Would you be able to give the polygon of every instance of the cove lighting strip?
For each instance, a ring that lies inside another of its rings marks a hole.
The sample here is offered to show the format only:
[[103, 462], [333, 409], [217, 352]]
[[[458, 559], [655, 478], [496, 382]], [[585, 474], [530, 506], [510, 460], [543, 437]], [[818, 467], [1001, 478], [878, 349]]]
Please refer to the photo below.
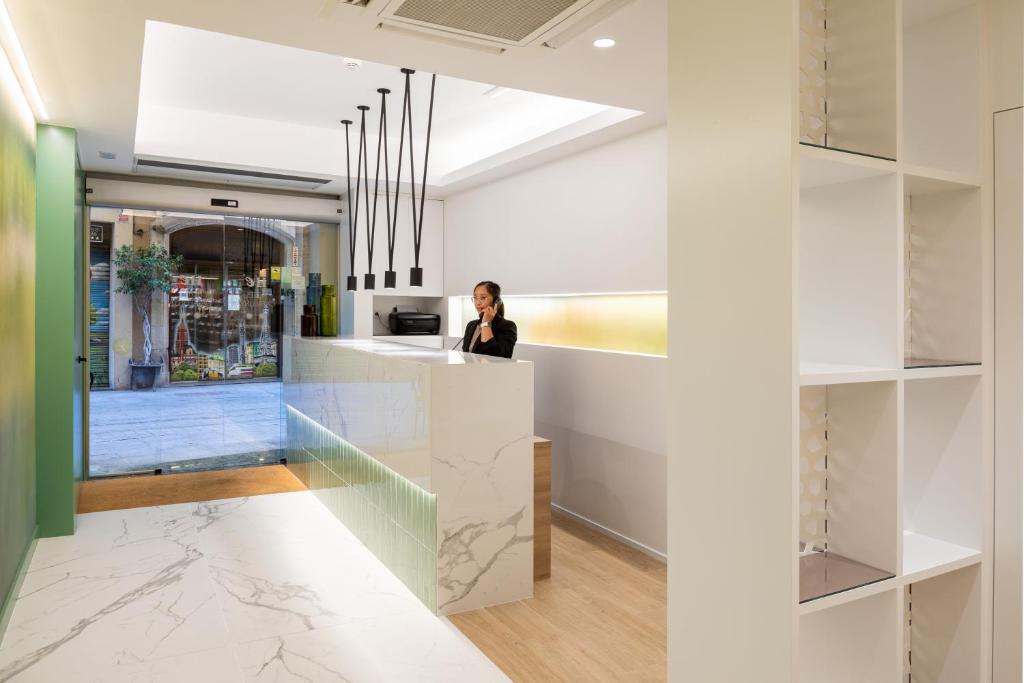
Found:
[[48, 120], [48, 115], [21, 44], [6, 6], [4, 0], [0, 0], [0, 38], [13, 68], [21, 85], [22, 91], [29, 101], [37, 119], [43, 121]]

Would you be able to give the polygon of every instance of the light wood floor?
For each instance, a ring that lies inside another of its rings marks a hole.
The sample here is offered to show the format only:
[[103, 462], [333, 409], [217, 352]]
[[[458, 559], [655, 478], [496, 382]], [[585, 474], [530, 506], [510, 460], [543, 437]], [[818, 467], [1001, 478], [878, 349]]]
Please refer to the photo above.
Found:
[[221, 499], [307, 490], [283, 465], [264, 466], [190, 473], [121, 477], [88, 480], [80, 484], [77, 512], [81, 513]]
[[552, 578], [537, 582], [533, 599], [456, 615], [450, 620], [514, 681], [589, 681], [666, 681], [666, 642], [667, 566], [561, 515], [553, 515], [552, 542]]

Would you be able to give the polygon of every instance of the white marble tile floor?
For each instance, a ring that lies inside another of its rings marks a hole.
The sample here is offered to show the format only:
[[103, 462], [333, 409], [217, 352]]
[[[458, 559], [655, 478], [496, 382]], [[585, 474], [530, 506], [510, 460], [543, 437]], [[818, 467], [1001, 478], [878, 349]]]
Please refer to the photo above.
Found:
[[233, 681], [474, 681], [508, 681], [501, 671], [445, 619], [433, 616], [309, 491], [81, 515], [75, 536], [39, 540], [0, 647], [0, 682], [104, 681], [218, 682]]

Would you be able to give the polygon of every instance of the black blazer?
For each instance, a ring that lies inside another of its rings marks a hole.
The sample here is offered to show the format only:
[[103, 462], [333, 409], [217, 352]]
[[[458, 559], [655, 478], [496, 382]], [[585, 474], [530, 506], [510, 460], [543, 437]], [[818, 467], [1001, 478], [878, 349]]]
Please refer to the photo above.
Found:
[[[494, 337], [488, 342], [483, 342], [482, 338], [478, 340], [473, 353], [507, 358], [511, 358], [517, 338], [517, 328], [514, 322], [498, 315], [491, 323], [491, 327]], [[463, 339], [462, 351], [469, 351], [469, 345], [481, 320], [477, 319], [472, 321], [467, 325]]]

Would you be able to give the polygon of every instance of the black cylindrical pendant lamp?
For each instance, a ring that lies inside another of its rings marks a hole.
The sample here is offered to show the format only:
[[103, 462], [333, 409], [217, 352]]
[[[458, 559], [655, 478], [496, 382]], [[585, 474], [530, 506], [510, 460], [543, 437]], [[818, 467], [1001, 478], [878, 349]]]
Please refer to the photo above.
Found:
[[422, 286], [423, 276], [422, 270], [419, 266], [419, 246], [417, 232], [417, 208], [416, 195], [415, 164], [413, 142], [413, 129], [411, 95], [411, 76], [416, 70], [402, 67], [401, 71], [405, 76], [405, 82], [404, 101], [405, 117], [408, 122], [409, 144], [409, 157], [412, 221], [414, 244], [414, 266], [410, 268], [410, 286], [418, 287]]
[[364, 221], [367, 241], [368, 271], [364, 276], [364, 289], [375, 289], [375, 277], [372, 272], [373, 244], [373, 236], [371, 232], [371, 223], [369, 193], [368, 152], [368, 147], [366, 139], [366, 112], [371, 108], [366, 105], [360, 105], [356, 108], [361, 111], [360, 138], [360, 154], [357, 160], [357, 195], [358, 193], [358, 178], [362, 175], [365, 200], [365, 208]]
[[[373, 249], [375, 242], [376, 224], [379, 194], [381, 163], [383, 149], [385, 181], [385, 195], [384, 202], [386, 213], [387, 226], [390, 231], [390, 215], [388, 167], [388, 148], [386, 136], [386, 97], [391, 91], [386, 88], [378, 88], [377, 92], [381, 94], [381, 104], [378, 129], [378, 144], [375, 168], [375, 178], [372, 223], [368, 237], [369, 241], [368, 252], [368, 272], [365, 277], [364, 289], [375, 289], [375, 276], [372, 271], [373, 255]], [[385, 287], [387, 280], [387, 275], [385, 275]]]
[[425, 194], [429, 157], [432, 127], [432, 116], [434, 105], [434, 97], [436, 82], [436, 74], [432, 74], [431, 84], [425, 152], [420, 200], [419, 223], [415, 225], [415, 211], [414, 215], [414, 228], [416, 233], [415, 246], [415, 266], [411, 269], [410, 282], [412, 286], [422, 286], [423, 280], [423, 272], [419, 265], [419, 260], [425, 205]]
[[351, 274], [346, 278], [346, 286], [348, 291], [354, 291], [357, 289], [358, 279], [354, 274], [355, 268], [355, 258], [356, 236], [353, 224], [352, 192], [351, 188], [350, 167], [350, 153], [349, 130], [352, 121], [347, 119], [340, 122], [345, 126], [346, 156], [346, 175], [347, 193], [346, 198], [349, 204], [347, 213], [348, 217], [350, 256], [350, 270]]

